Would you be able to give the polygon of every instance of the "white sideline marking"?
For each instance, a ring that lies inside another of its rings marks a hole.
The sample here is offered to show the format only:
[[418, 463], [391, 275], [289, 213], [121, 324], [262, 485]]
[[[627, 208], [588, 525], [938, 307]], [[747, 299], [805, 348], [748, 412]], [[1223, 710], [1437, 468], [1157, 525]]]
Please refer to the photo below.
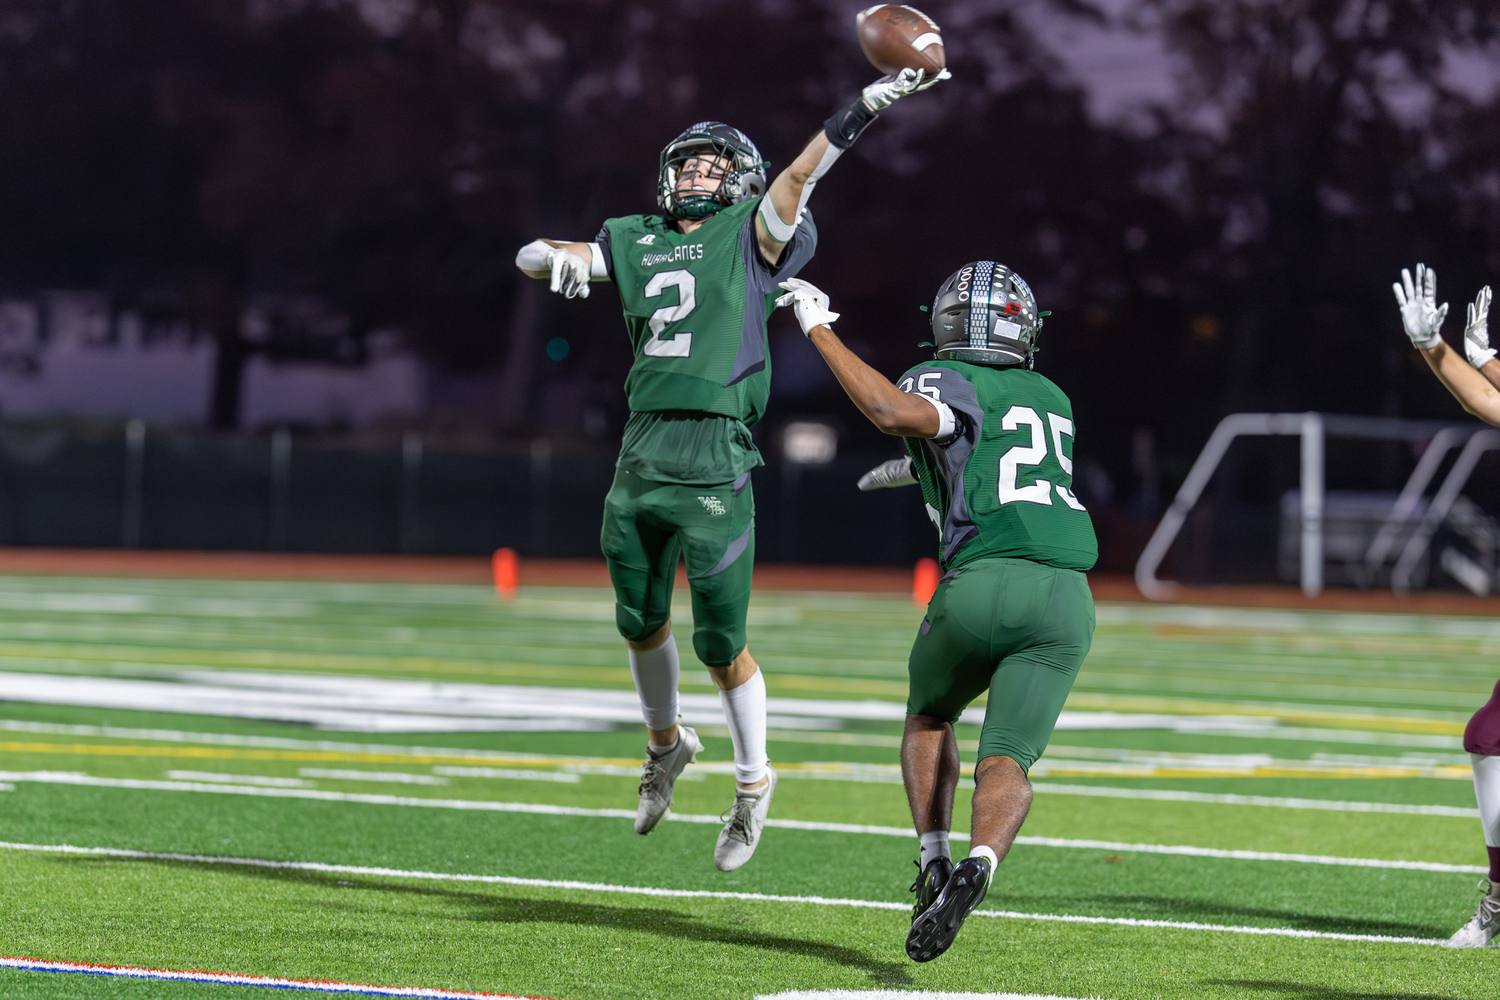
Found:
[[1068, 998], [1049, 995], [1005, 993], [964, 993], [917, 991], [861, 991], [832, 990], [828, 991], [797, 991], [766, 995], [758, 995], [754, 1000], [910, 1000], [915, 997], [919, 1000], [1078, 1000], [1078, 998]]
[[[336, 792], [301, 788], [276, 788], [197, 782], [102, 778], [74, 772], [0, 772], [0, 778], [9, 781], [134, 789], [226, 794], [384, 805], [611, 819], [635, 819], [634, 810], [573, 807], [544, 804], [404, 797], [381, 794]], [[1416, 861], [1374, 859], [1204, 848], [1185, 845], [1155, 845], [1105, 841], [1019, 836], [1014, 843], [1031, 846], [1119, 851], [1239, 860], [1284, 862], [1453, 873], [1487, 873], [1487, 867]], [[794, 830], [912, 838], [914, 834], [910, 828], [769, 818], [765, 826]], [[710, 814], [667, 813], [666, 820], [707, 825], [722, 825], [722, 817]], [[969, 834], [953, 830], [950, 839], [967, 842]]]
[[299, 774], [305, 778], [407, 784], [434, 786], [448, 786], [448, 778], [429, 775], [404, 772], [391, 772], [365, 771], [354, 769], [334, 769], [308, 767], [299, 769]]
[[261, 787], [297, 788], [309, 788], [314, 787], [313, 783], [296, 778], [205, 772], [190, 770], [167, 770], [164, 775], [172, 781], [207, 782], [222, 784], [237, 784]]
[[[309, 862], [276, 861], [264, 859], [80, 847], [69, 845], [36, 845], [0, 842], [0, 849], [65, 854], [73, 854], [145, 860], [166, 860], [196, 863], [443, 881], [495, 884], [671, 898], [694, 898], [762, 902], [776, 902], [909, 912], [911, 903], [863, 900], [843, 898], [697, 890], [681, 890], [565, 880], [550, 880], [505, 876], [446, 873]], [[1335, 933], [1286, 928], [1267, 928], [1187, 922], [976, 909], [972, 915], [996, 918], [1224, 932], [1255, 935], [1385, 943], [1403, 943], [1442, 946], [1446, 939], [1435, 939]]]
[[1343, 812], [1390, 813], [1479, 819], [1478, 809], [1445, 806], [1254, 796], [1157, 789], [1134, 789], [1117, 787], [1044, 783], [1032, 783], [1033, 791], [1070, 795], [1115, 798], [1321, 810]]
[[[159, 672], [155, 679], [24, 672], [0, 672], [6, 701], [148, 711], [164, 711], [309, 724], [325, 729], [377, 733], [596, 731], [641, 724], [639, 702], [634, 690], [404, 680], [355, 676], [190, 668]], [[767, 724], [772, 729], [839, 730], [846, 720], [902, 722], [906, 703], [894, 700], [774, 697], [767, 698]], [[1250, 716], [1185, 715], [1068, 709], [1057, 720], [1058, 730], [1179, 729], [1234, 732], [1263, 728], [1277, 706], [1257, 705], [1258, 713]], [[678, 697], [683, 721], [696, 726], [720, 725], [723, 711], [717, 695], [685, 692]], [[959, 722], [976, 726], [984, 722], [984, 707], [965, 708]]]
[[434, 998], [438, 1000], [460, 1000], [482, 997], [497, 1000], [539, 1000], [503, 994], [467, 992], [417, 987], [391, 987], [355, 984], [331, 981], [299, 980], [216, 972], [153, 969], [149, 968], [38, 960], [12, 957], [0, 957], [0, 966], [21, 970], [52, 972], [81, 973], [113, 977], [155, 980], [172, 980], [269, 987], [316, 992], [402, 997]]
[[456, 777], [493, 778], [499, 779], [524, 780], [577, 784], [583, 779], [578, 773], [541, 771], [524, 769], [466, 766], [442, 766], [433, 766], [434, 774]]

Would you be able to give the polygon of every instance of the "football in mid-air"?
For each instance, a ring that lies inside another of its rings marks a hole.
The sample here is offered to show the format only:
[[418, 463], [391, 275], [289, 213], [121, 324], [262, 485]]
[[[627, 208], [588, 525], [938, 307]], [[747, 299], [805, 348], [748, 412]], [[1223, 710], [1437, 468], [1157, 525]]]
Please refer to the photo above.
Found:
[[884, 74], [893, 75], [906, 68], [926, 70], [928, 77], [939, 72], [947, 65], [940, 27], [930, 18], [911, 6], [886, 4], [869, 7], [856, 15], [858, 39], [862, 50], [871, 63]]

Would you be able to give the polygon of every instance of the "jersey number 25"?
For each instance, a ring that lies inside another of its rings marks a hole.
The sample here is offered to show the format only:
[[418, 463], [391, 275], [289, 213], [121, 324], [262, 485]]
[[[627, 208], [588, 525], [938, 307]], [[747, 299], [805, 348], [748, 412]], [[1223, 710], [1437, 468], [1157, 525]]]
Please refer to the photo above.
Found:
[[663, 340], [660, 336], [666, 325], [684, 320], [696, 307], [696, 280], [693, 274], [685, 269], [655, 273], [644, 287], [642, 294], [647, 299], [659, 297], [666, 287], [676, 287], [678, 291], [678, 304], [658, 307], [649, 318], [648, 325], [651, 335], [641, 350], [646, 356], [674, 358], [690, 356], [692, 333], [679, 331], [669, 340]]
[[[999, 458], [998, 497], [1001, 504], [1020, 502], [1053, 505], [1052, 494], [1054, 490], [1068, 507], [1078, 510], [1085, 509], [1068, 488], [1039, 478], [1026, 485], [1017, 486], [1018, 468], [1029, 466], [1038, 466], [1045, 460], [1048, 450], [1048, 434], [1041, 415], [1029, 407], [1014, 404], [1002, 417], [1002, 430], [1013, 431], [1028, 427], [1030, 434], [1030, 444], [1013, 446]], [[1070, 457], [1064, 454], [1061, 440], [1064, 435], [1073, 437], [1072, 420], [1048, 411], [1046, 424], [1050, 427], [1054, 454], [1064, 473], [1071, 476], [1073, 463]]]

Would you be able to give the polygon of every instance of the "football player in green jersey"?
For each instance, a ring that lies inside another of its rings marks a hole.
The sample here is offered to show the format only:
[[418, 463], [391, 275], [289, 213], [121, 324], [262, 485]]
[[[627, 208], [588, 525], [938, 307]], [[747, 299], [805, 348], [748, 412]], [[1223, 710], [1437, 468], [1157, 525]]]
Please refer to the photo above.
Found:
[[[922, 852], [907, 954], [916, 961], [928, 961], [948, 950], [967, 915], [979, 904], [1029, 810], [1032, 795], [1026, 772], [1044, 750], [1090, 644], [1096, 617], [1085, 573], [1096, 562], [1097, 546], [1089, 516], [1072, 492], [1072, 415], [1070, 401], [1055, 384], [1030, 369], [1042, 320], [1030, 289], [1016, 273], [990, 260], [960, 267], [940, 288], [931, 311], [937, 359], [914, 367], [895, 386], [845, 347], [829, 327], [835, 319], [826, 295], [803, 280], [786, 280], [781, 304], [793, 304], [801, 326], [860, 410], [884, 432], [905, 437], [910, 464], [869, 474], [861, 487], [918, 482], [940, 535], [940, 564], [944, 572], [909, 656], [910, 690], [901, 756], [903, 777]], [[970, 856], [954, 866], [947, 841], [960, 762], [952, 725], [970, 701], [987, 691], [988, 701], [977, 755]]]
[[813, 255], [818, 234], [805, 208], [816, 183], [883, 108], [946, 77], [907, 70], [872, 84], [847, 108], [830, 118], [787, 169], [766, 186], [766, 162], [745, 134], [720, 122], [699, 122], [676, 137], [660, 155], [657, 198], [663, 214], [608, 219], [592, 243], [538, 240], [520, 250], [516, 266], [566, 297], [587, 296], [590, 281], [611, 280], [619, 291], [635, 357], [626, 385], [630, 411], [614, 482], [606, 498], [601, 543], [616, 595], [617, 625], [625, 641], [649, 736], [634, 829], [648, 834], [670, 808], [674, 781], [702, 747], [693, 728], [679, 724], [679, 656], [670, 625], [671, 594], [679, 555], [686, 560], [694, 623], [693, 647], [717, 685], [734, 747], [737, 794], [715, 848], [715, 865], [728, 872], [749, 861], [758, 844], [777, 780], [766, 754], [765, 683], [745, 641], [754, 547], [750, 469], [763, 463], [747, 429], [763, 414], [769, 392], [766, 320], [778, 293], [777, 282], [793, 277]]

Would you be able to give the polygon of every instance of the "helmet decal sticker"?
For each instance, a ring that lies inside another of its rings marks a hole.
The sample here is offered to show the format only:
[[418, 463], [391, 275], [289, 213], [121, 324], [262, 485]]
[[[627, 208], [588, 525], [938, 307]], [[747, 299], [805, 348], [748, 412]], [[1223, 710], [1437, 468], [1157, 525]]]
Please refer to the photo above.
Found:
[[989, 336], [990, 316], [989, 308], [993, 286], [995, 262], [982, 261], [975, 264], [966, 333], [969, 339], [969, 345], [974, 348], [983, 348], [987, 346]]

